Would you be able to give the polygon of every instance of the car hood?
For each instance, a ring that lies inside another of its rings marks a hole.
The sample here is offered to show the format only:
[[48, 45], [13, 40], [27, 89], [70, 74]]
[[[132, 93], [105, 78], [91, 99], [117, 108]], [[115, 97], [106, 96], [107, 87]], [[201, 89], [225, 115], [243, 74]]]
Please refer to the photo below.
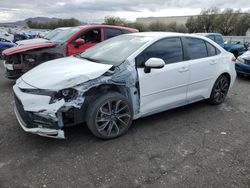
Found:
[[49, 42], [47, 39], [41, 38], [37, 38], [35, 39], [21, 40], [16, 42], [17, 45], [34, 44], [37, 43], [46, 42], [44, 43]]
[[40, 43], [35, 43], [22, 45], [12, 48], [8, 49], [3, 51], [3, 54], [9, 56], [7, 55], [12, 55], [18, 53], [27, 51], [36, 49], [43, 48], [53, 47], [57, 45], [57, 44], [49, 42], [48, 43], [42, 42], [38, 42]]
[[240, 56], [242, 58], [248, 60], [250, 60], [250, 51], [248, 51], [246, 52]]
[[97, 78], [102, 75], [112, 67], [112, 65], [96, 63], [83, 59], [77, 58], [72, 56], [55, 60], [49, 61], [38, 66], [26, 73], [21, 77], [23, 81], [32, 86], [41, 89], [53, 90], [55, 91], [63, 89], [72, 87], [90, 80]]

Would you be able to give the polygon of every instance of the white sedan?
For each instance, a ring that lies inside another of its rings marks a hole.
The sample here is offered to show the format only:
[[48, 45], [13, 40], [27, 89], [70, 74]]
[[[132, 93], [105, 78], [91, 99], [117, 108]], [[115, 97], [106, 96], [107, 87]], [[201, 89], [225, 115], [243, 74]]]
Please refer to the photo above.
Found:
[[23, 75], [16, 83], [14, 87], [15, 101], [15, 113], [20, 124], [25, 131], [43, 136], [59, 138], [64, 138], [64, 127], [75, 125], [85, 122], [94, 135], [103, 139], [111, 139], [124, 134], [130, 127], [132, 120], [202, 100], [206, 99], [211, 103], [217, 105], [223, 103], [236, 78], [234, 56], [208, 38], [187, 34], [160, 32], [146, 32], [118, 36], [103, 42], [91, 48], [79, 55], [50, 61], [42, 64]]

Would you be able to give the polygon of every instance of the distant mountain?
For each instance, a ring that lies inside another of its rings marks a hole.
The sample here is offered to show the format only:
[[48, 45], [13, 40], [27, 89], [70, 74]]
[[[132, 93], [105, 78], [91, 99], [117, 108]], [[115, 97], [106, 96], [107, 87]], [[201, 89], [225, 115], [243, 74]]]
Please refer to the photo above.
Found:
[[5, 23], [3, 24], [13, 25], [22, 26], [26, 26], [26, 24], [29, 20], [33, 22], [45, 23], [53, 21], [58, 21], [59, 19], [60, 18], [56, 18], [42, 17], [35, 17], [31, 18], [27, 18], [27, 19], [14, 22], [10, 23]]
[[[33, 22], [46, 23], [54, 21], [56, 21], [60, 20], [60, 18], [56, 18], [42, 17], [35, 17], [31, 18], [27, 18], [27, 19], [14, 22], [4, 23], [0, 23], [0, 26], [12, 26], [10, 27], [15, 26], [22, 27], [27, 26], [27, 23], [29, 20]], [[83, 22], [81, 22], [81, 25], [85, 25], [89, 23]], [[97, 21], [96, 23], [98, 23]]]
[[14, 22], [18, 25], [26, 25], [26, 24], [29, 20], [33, 22], [46, 23], [54, 21], [56, 21], [60, 20], [59, 18], [55, 18], [43, 17], [35, 17], [33, 18], [29, 18], [22, 21], [20, 21]]

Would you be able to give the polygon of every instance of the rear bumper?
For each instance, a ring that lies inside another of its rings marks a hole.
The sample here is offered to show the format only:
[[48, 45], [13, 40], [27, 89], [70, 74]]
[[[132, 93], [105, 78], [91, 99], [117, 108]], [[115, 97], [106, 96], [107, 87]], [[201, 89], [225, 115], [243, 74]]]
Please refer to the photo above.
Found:
[[23, 129], [25, 131], [30, 133], [35, 134], [46, 137], [61, 139], [65, 139], [64, 131], [60, 129], [56, 130], [58, 129], [39, 128], [40, 127], [34, 128], [27, 128], [27, 126], [26, 124], [19, 113], [16, 107], [14, 108], [15, 114], [20, 125]]

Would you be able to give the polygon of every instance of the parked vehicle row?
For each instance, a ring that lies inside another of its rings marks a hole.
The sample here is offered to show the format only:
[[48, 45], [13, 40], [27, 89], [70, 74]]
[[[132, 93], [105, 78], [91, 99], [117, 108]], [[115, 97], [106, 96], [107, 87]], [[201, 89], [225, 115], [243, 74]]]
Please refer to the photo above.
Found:
[[54, 37], [58, 35], [60, 33], [65, 30], [70, 29], [70, 27], [60, 27], [62, 28], [58, 28], [53, 30], [49, 32], [41, 38], [37, 38], [22, 40], [17, 41], [16, 43], [17, 45], [32, 44], [43, 42], [49, 42], [49, 40], [50, 40]]
[[6, 68], [6, 76], [11, 79], [15, 79], [19, 77], [24, 73], [41, 63], [54, 59], [73, 55], [78, 54], [95, 45], [98, 43], [118, 35], [135, 32], [139, 31], [131, 28], [114, 26], [102, 25], [90, 25], [88, 26], [83, 26], [68, 28], [61, 29], [61, 31], [54, 36], [50, 37], [42, 41], [35, 43], [31, 43], [24, 45], [20, 45], [16, 47], [8, 49], [2, 52], [5, 62], [4, 64]]
[[250, 76], [250, 51], [245, 52], [243, 55], [242, 55], [237, 58], [236, 65], [236, 70], [239, 75], [245, 75]]
[[[67, 45], [68, 53], [71, 53], [82, 45], [82, 50], [88, 49], [80, 54], [46, 62], [32, 69], [20, 77], [13, 88], [15, 99], [15, 112], [20, 125], [25, 131], [43, 136], [58, 138], [64, 138], [64, 128], [85, 122], [92, 133], [99, 138], [106, 139], [116, 138], [126, 133], [131, 125], [132, 120], [205, 99], [216, 105], [223, 103], [236, 78], [234, 55], [224, 50], [221, 46], [209, 39], [201, 36], [186, 34], [158, 32], [134, 33], [119, 36], [112, 38], [117, 32], [105, 32], [105, 30], [114, 31], [107, 27], [90, 30], [92, 34], [86, 35], [88, 31], [83, 32], [84, 36], [80, 35], [83, 28], [79, 28], [77, 34], [66, 35], [71, 37], [67, 40], [65, 36], [61, 41], [70, 41]], [[89, 47], [98, 42], [102, 42], [89, 49]], [[92, 43], [88, 44], [89, 38]]]
[[15, 47], [17, 45], [15, 43], [9, 42], [5, 40], [1, 40], [0, 38], [0, 60], [3, 59], [2, 54], [3, 51], [9, 48]]
[[198, 33], [196, 34], [201, 35], [209, 38], [218, 44], [222, 47], [229, 52], [233, 53], [236, 58], [241, 55], [246, 51], [248, 50], [247, 46], [244, 45], [247, 45], [239, 42], [232, 43], [228, 43], [225, 41], [224, 40], [222, 35], [218, 33]]

